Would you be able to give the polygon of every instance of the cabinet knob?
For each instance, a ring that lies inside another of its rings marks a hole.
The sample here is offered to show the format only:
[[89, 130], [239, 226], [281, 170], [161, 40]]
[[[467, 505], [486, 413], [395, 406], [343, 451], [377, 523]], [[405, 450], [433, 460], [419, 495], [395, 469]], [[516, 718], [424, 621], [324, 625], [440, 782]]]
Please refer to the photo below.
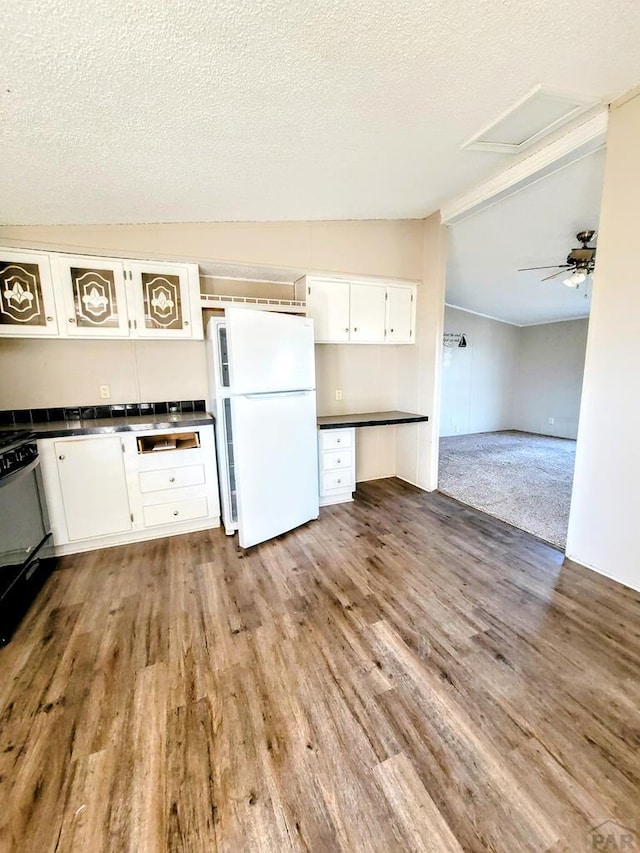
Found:
[[339, 484], [342, 482], [341, 478], [338, 478], [337, 481], [338, 485]]
[[47, 316], [46, 319], [47, 323], [49, 323], [53, 322], [53, 317], [51, 316]]
[[358, 331], [358, 328], [356, 327], [354, 327], [353, 331], [356, 332]]
[[64, 454], [60, 454], [58, 458], [60, 459], [58, 460], [62, 460], [61, 461], [65, 459], [65, 455]]
[[339, 438], [337, 438], [336, 441], [336, 443], [341, 443], [341, 439]]
[[390, 330], [391, 334], [392, 332], [393, 334], [394, 330], [392, 327]]
[[184, 327], [189, 326], [189, 321], [185, 320], [184, 323]]
[[349, 328], [347, 327], [343, 330], [348, 333], [349, 332]]
[[75, 319], [73, 318], [69, 318], [68, 321], [70, 324], [74, 324], [75, 323]]
[[179, 511], [177, 510], [176, 509], [173, 513], [174, 516], [178, 516], [179, 515]]
[[175, 482], [175, 476], [174, 478], [173, 476], [169, 478], [169, 482], [171, 483]]
[[338, 465], [341, 464], [341, 459], [337, 459], [337, 463]]

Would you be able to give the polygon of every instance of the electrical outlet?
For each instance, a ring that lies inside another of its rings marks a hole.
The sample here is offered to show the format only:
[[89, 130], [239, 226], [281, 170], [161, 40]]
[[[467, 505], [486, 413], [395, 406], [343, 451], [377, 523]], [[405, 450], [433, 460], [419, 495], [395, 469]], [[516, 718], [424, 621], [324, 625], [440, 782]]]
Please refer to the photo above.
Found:
[[104, 400], [108, 400], [111, 396], [110, 391], [110, 385], [100, 385], [99, 388], [100, 398]]
[[335, 400], [338, 401], [342, 401], [343, 397], [343, 393], [341, 389], [336, 389], [335, 394]]
[[556, 420], [552, 417], [549, 417], [548, 420], [549, 425], [554, 425], [555, 421]]

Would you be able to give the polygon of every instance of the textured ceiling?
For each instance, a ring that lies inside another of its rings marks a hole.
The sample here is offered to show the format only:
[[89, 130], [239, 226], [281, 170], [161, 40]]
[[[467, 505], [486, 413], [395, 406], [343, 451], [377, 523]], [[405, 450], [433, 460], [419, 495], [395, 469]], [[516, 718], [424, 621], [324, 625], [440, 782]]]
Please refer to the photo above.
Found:
[[384, 0], [234, 0], [91, 0], [6, 0], [0, 20], [1, 54], [0, 222], [7, 224], [376, 218], [421, 217], [508, 161], [507, 156], [459, 151], [459, 144], [539, 82], [609, 98], [638, 83], [639, 0], [615, 0], [586, 6], [578, 0], [407, 0], [395, 3]]
[[575, 237], [578, 231], [598, 226], [604, 164], [604, 151], [600, 150], [451, 227], [449, 239], [446, 303], [521, 325], [588, 316], [591, 300], [584, 298], [584, 284], [578, 291], [562, 285], [562, 277], [542, 283], [543, 276], [553, 274], [554, 270], [517, 272], [519, 268], [564, 263], [569, 250], [579, 245]]

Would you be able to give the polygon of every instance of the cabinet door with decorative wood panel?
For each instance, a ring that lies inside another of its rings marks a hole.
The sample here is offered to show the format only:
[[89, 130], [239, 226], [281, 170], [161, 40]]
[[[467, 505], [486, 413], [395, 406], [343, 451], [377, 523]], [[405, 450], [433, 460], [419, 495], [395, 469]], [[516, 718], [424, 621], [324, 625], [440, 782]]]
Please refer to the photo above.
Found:
[[0, 252], [0, 335], [14, 337], [54, 336], [58, 334], [58, 327], [49, 260], [48, 255], [3, 249]]
[[140, 337], [169, 338], [192, 338], [189, 271], [187, 266], [132, 262], [128, 264], [129, 278], [127, 285], [130, 291], [135, 309], [135, 323], [134, 334]]
[[124, 278], [124, 268], [122, 262], [83, 256], [59, 256], [52, 257], [52, 262], [65, 310], [65, 317], [61, 324], [70, 336], [85, 337], [129, 337], [129, 325]]

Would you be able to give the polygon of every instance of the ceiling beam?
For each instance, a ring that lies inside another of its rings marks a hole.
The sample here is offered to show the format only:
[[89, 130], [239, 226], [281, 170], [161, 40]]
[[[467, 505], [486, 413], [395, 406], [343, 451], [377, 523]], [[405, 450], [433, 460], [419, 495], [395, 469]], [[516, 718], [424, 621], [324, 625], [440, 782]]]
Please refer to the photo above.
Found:
[[441, 211], [442, 222], [447, 225], [459, 222], [563, 168], [604, 147], [608, 120], [608, 108], [604, 108], [595, 115], [566, 133], [543, 148], [537, 150], [498, 174], [478, 185], [471, 190], [443, 205]]

